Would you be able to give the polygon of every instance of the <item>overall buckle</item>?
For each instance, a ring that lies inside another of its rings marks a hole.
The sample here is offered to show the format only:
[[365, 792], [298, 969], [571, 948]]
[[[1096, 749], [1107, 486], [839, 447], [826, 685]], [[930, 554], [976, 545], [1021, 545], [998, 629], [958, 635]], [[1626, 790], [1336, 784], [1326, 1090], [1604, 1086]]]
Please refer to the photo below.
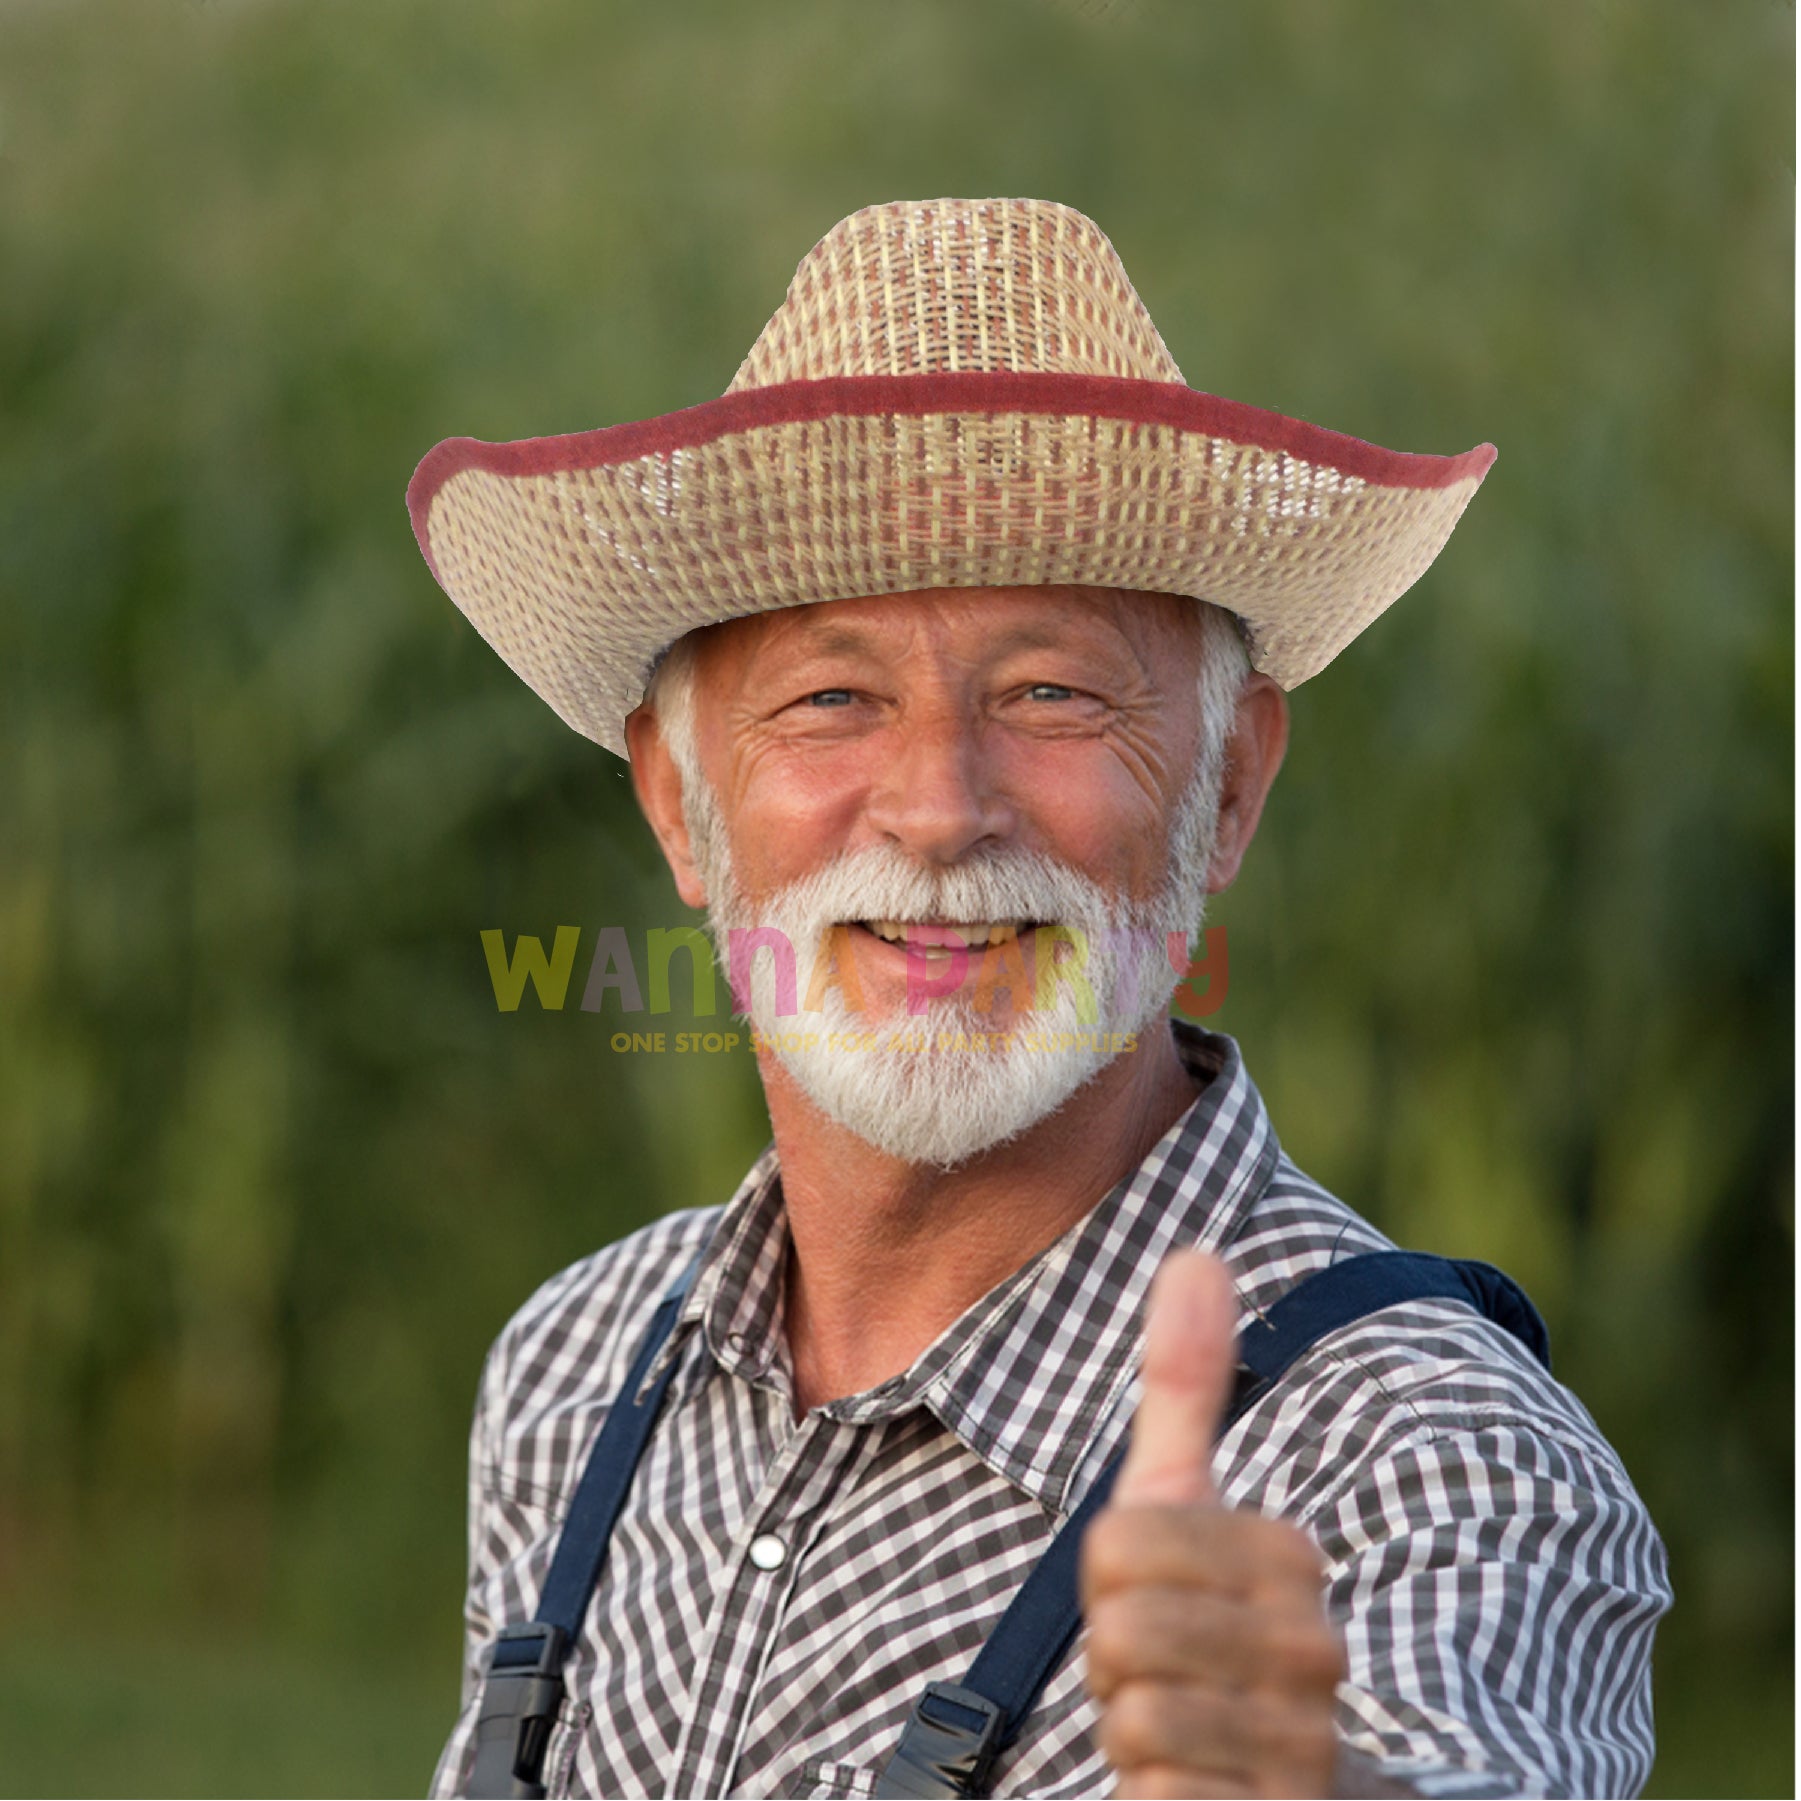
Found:
[[562, 1670], [568, 1654], [568, 1638], [561, 1628], [540, 1622], [503, 1628], [495, 1643], [476, 1724], [474, 1764], [466, 1794], [489, 1801], [499, 1798], [544, 1798], [546, 1791], [542, 1782], [544, 1757], [564, 1693]]
[[984, 1795], [1007, 1720], [999, 1706], [985, 1696], [955, 1684], [938, 1682], [929, 1684], [907, 1724], [896, 1750], [874, 1790], [877, 1797], [906, 1797], [911, 1801]]

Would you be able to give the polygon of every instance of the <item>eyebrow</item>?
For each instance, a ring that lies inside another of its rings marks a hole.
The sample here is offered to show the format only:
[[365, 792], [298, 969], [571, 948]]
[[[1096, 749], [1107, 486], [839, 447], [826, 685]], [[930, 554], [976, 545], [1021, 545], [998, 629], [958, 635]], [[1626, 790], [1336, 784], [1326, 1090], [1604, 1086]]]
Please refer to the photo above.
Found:
[[851, 654], [867, 652], [874, 648], [871, 635], [866, 629], [834, 623], [827, 625], [808, 625], [803, 628], [803, 642], [799, 648], [806, 653], [834, 654]]

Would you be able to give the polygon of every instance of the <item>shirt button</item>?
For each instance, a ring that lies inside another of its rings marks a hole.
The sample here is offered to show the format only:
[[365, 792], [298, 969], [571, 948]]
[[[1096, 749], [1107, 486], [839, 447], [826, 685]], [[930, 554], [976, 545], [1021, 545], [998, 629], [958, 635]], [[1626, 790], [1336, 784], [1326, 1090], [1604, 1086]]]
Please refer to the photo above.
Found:
[[773, 1571], [783, 1564], [787, 1555], [787, 1546], [775, 1535], [764, 1534], [755, 1538], [749, 1546], [748, 1555], [753, 1565], [761, 1571]]

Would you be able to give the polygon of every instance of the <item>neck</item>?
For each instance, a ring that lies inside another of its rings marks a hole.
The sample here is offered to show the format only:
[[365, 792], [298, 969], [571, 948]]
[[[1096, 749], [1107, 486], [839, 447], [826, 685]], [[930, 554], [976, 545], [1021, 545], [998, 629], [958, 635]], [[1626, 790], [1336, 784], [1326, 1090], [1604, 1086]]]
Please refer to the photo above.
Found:
[[785, 1316], [798, 1413], [845, 1395], [859, 1393], [906, 1370], [943, 1331], [992, 1288], [1053, 1243], [1142, 1161], [1198, 1093], [1166, 1029], [1142, 1033], [1138, 1049], [1115, 1058], [1054, 1113], [1018, 1137], [948, 1171], [903, 1163], [860, 1140], [819, 1111], [770, 1054], [760, 1054], [791, 1233]]

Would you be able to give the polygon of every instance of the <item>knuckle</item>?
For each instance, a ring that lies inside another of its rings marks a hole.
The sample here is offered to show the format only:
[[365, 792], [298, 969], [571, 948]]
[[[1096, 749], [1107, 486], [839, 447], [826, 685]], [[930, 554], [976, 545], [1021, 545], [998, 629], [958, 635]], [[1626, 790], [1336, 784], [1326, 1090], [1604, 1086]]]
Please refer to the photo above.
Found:
[[1325, 1582], [1326, 1562], [1321, 1549], [1311, 1535], [1301, 1528], [1281, 1523], [1281, 1541], [1286, 1561], [1298, 1581], [1304, 1581], [1317, 1588]]
[[1323, 1793], [1330, 1782], [1336, 1759], [1336, 1736], [1330, 1711], [1326, 1707], [1304, 1706], [1267, 1696], [1246, 1695], [1235, 1712], [1235, 1738], [1244, 1768], [1256, 1771], [1263, 1791], [1273, 1794]]
[[1133, 1790], [1135, 1795], [1155, 1801], [1180, 1801], [1197, 1793], [1192, 1772], [1180, 1766], [1166, 1762], [1153, 1764], [1135, 1769], [1133, 1773]]
[[1093, 1594], [1103, 1593], [1126, 1580], [1131, 1569], [1135, 1538], [1130, 1521], [1122, 1517], [1120, 1510], [1110, 1508], [1102, 1511], [1090, 1524], [1083, 1538], [1081, 1561], [1084, 1591]]
[[1116, 1676], [1131, 1668], [1142, 1640], [1136, 1617], [1137, 1611], [1126, 1596], [1112, 1596], [1102, 1601], [1091, 1610], [1087, 1622], [1087, 1653], [1091, 1669], [1097, 1669]]
[[1242, 1743], [1261, 1758], [1284, 1761], [1294, 1754], [1302, 1737], [1310, 1731], [1313, 1722], [1307, 1712], [1286, 1699], [1266, 1692], [1252, 1692], [1242, 1698], [1237, 1722]]
[[1278, 1707], [1267, 1692], [1252, 1688], [1239, 1696], [1233, 1709], [1230, 1726], [1235, 1744], [1246, 1757], [1264, 1758], [1286, 1742], [1285, 1710]]
[[1126, 1682], [1117, 1689], [1104, 1709], [1098, 1736], [1102, 1751], [1115, 1766], [1136, 1767], [1167, 1759], [1170, 1720], [1168, 1704], [1159, 1686], [1144, 1682]]
[[1339, 1685], [1348, 1680], [1349, 1668], [1345, 1648], [1337, 1633], [1327, 1626], [1316, 1638], [1314, 1653], [1316, 1660], [1311, 1672], [1314, 1681], [1329, 1692], [1335, 1692]]
[[1256, 1547], [1259, 1561], [1273, 1578], [1300, 1586], [1318, 1587], [1324, 1582], [1326, 1570], [1325, 1558], [1309, 1532], [1288, 1522], [1259, 1516], [1246, 1516], [1247, 1528], [1256, 1534]]
[[1329, 1572], [1324, 1556], [1310, 1540], [1302, 1543], [1297, 1554], [1295, 1574], [1297, 1585], [1314, 1597], [1323, 1598], [1329, 1578]]
[[1266, 1648], [1270, 1664], [1285, 1685], [1304, 1689], [1333, 1688], [1344, 1678], [1345, 1656], [1336, 1634], [1323, 1619], [1273, 1623], [1268, 1629]]

